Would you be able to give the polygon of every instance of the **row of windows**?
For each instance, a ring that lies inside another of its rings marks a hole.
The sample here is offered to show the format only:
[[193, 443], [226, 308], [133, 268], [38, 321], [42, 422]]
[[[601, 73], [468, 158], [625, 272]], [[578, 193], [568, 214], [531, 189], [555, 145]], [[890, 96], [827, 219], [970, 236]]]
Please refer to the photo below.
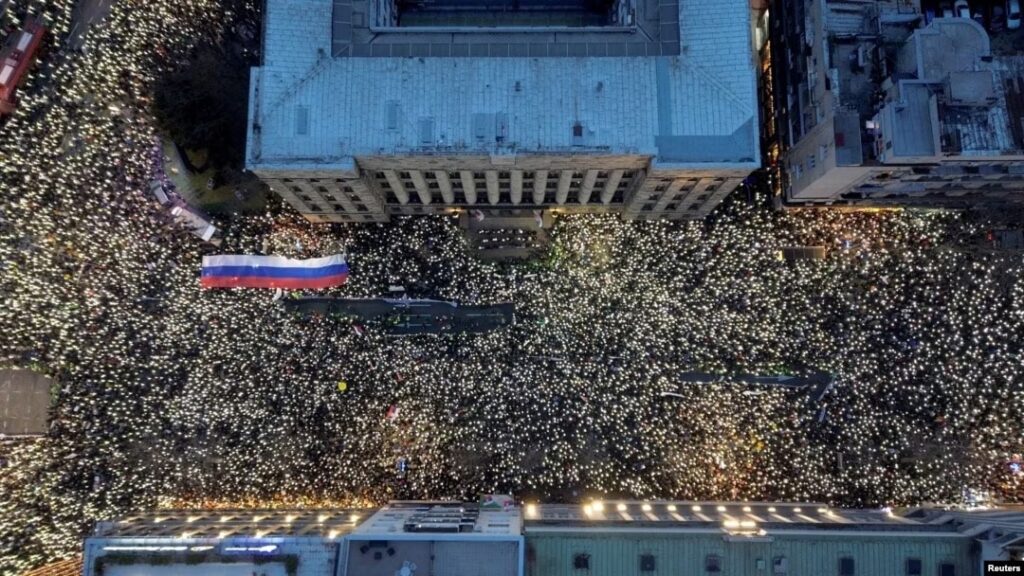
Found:
[[[304, 203], [301, 207], [302, 210], [307, 210], [312, 213], [335, 212], [348, 212], [341, 204], [331, 202], [329, 203], [316, 203], [313, 201], [303, 199]], [[368, 212], [367, 206], [360, 204], [355, 204], [357, 212], [364, 213]]]
[[291, 193], [303, 204], [302, 209], [313, 213], [334, 212], [346, 211], [341, 203], [340, 195], [345, 195], [353, 206], [358, 212], [368, 212], [369, 208], [352, 190], [351, 186], [343, 185], [341, 192], [331, 190], [322, 184], [316, 184], [319, 180], [308, 180], [321, 197], [316, 197], [306, 192], [303, 187], [292, 183], [293, 180], [281, 180]]
[[[720, 178], [713, 178], [705, 190], [708, 192], [713, 192], [719, 189], [724, 183], [726, 179]], [[668, 191], [674, 181], [675, 180], [664, 180], [653, 188], [654, 192], [661, 193]], [[684, 194], [695, 188], [698, 183], [698, 180], [691, 180], [689, 183], [683, 186], [676, 192], [673, 194]]]
[[[507, 189], [500, 190], [497, 204], [502, 204], [518, 206], [545, 205], [557, 205], [557, 192], [549, 187], [545, 192], [543, 201], [538, 204], [534, 204], [533, 191], [525, 187], [519, 204], [512, 203], [511, 190]], [[456, 194], [453, 204], [480, 205], [491, 205], [488, 195], [486, 190], [477, 190], [476, 202], [471, 204], [463, 191], [459, 190]], [[570, 190], [564, 205], [576, 205], [580, 204], [579, 190]], [[625, 191], [619, 188], [608, 203], [614, 205], [624, 203]], [[408, 204], [413, 205], [423, 204], [419, 194], [414, 191], [408, 194]], [[389, 204], [396, 205], [401, 203], [396, 193], [390, 189], [386, 191]], [[602, 205], [599, 194], [592, 193], [587, 204]], [[431, 199], [442, 200], [437, 194], [432, 194]]]
[[[507, 171], [497, 172], [496, 182], [501, 190], [511, 190], [512, 177], [511, 172]], [[593, 187], [593, 191], [603, 191], [610, 176], [610, 172], [602, 171], [597, 174]], [[475, 189], [483, 191], [487, 189], [487, 178], [485, 172], [473, 172], [473, 180]], [[570, 190], [576, 190], [582, 188], [586, 173], [580, 171], [572, 172], [572, 178], [570, 182]], [[626, 171], [615, 190], [624, 192], [629, 188], [635, 175], [634, 171]], [[439, 190], [440, 186], [434, 173], [429, 170], [421, 173], [429, 189], [434, 190]], [[407, 191], [415, 190], [415, 185], [410, 172], [400, 172], [396, 174]], [[448, 177], [452, 189], [457, 191], [463, 189], [463, 181], [459, 172], [449, 172]], [[391, 191], [392, 187], [384, 172], [377, 171], [375, 175], [376, 183], [385, 191]], [[556, 188], [560, 177], [560, 171], [549, 171], [545, 183], [547, 189]], [[534, 172], [524, 172], [522, 178], [523, 188], [535, 186], [536, 175]]]
[[371, 214], [356, 214], [345, 213], [341, 214], [330, 214], [324, 215], [315, 213], [316, 221], [343, 222], [361, 222], [373, 221], [375, 220], [375, 216]]
[[[836, 572], [837, 576], [856, 576], [856, 563], [853, 557], [840, 557], [837, 563]], [[721, 572], [723, 564], [722, 557], [716, 554], [709, 554], [705, 557], [704, 566], [704, 572], [708, 574], [717, 574]], [[923, 563], [921, 558], [906, 558], [903, 575], [908, 576], [925, 576], [923, 572]], [[777, 556], [772, 559], [771, 575], [782, 576], [789, 574], [789, 565], [788, 558], [784, 556]], [[640, 572], [652, 572], [656, 571], [657, 561], [654, 554], [640, 554], [639, 559]], [[578, 570], [591, 570], [591, 558], [589, 554], [578, 553], [573, 556], [573, 569]], [[943, 562], [938, 567], [936, 576], [956, 576], [956, 565], [949, 562]], [[763, 559], [758, 559], [757, 571], [762, 571], [766, 569]]]
[[280, 181], [285, 184], [300, 183], [307, 183], [312, 185], [323, 184], [329, 184], [336, 185], [347, 191], [351, 191], [351, 187], [348, 186], [348, 181], [343, 179], [333, 178], [320, 179], [312, 178], [301, 178], [299, 179], [283, 178]]
[[[498, 171], [498, 176], [499, 180], [511, 180], [511, 171]], [[597, 176], [597, 180], [607, 180], [611, 175], [611, 171], [598, 171]], [[411, 181], [411, 172], [405, 171], [397, 172], [398, 177], [402, 180]], [[485, 180], [486, 172], [473, 172], [473, 179], [481, 181]], [[455, 171], [453, 172], [448, 172], [449, 177], [453, 182], [457, 179], [461, 178], [461, 171]], [[425, 179], [430, 179], [435, 178], [434, 171], [422, 171], [421, 174]], [[537, 174], [532, 171], [523, 171], [523, 179], [533, 179]], [[623, 179], [631, 178], [635, 176], [635, 171], [624, 171]], [[382, 170], [375, 173], [375, 178], [379, 180], [387, 178]], [[574, 178], [581, 178], [585, 175], [586, 171], [573, 171]], [[558, 170], [548, 170], [548, 176], [549, 180], [553, 175], [557, 175], [562, 171]]]
[[[698, 212], [702, 207], [704, 202], [707, 198], [705, 195], [697, 198], [694, 202], [688, 204], [682, 201], [676, 202], [671, 202], [666, 205], [664, 209], [665, 212], [674, 212], [679, 211]], [[647, 202], [641, 206], [641, 211], [646, 212], [651, 212], [656, 209], [657, 203], [655, 202]]]

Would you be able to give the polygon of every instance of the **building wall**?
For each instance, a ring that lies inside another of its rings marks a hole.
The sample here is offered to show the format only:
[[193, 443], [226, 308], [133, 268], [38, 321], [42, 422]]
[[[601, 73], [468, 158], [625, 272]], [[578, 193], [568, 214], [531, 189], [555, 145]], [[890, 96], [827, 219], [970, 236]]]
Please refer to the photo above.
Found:
[[[720, 557], [721, 569], [717, 576], [833, 576], [839, 574], [839, 559], [845, 556], [854, 558], [855, 576], [904, 576], [907, 558], [921, 558], [923, 576], [938, 576], [941, 562], [954, 563], [956, 576], [971, 576], [976, 572], [971, 553], [971, 539], [957, 534], [909, 536], [905, 533], [880, 533], [876, 535], [776, 535], [770, 538], [727, 541], [721, 534], [620, 532], [612, 533], [528, 532], [528, 576], [695, 576], [708, 574], [705, 569], [708, 554]], [[590, 571], [573, 570], [573, 557], [581, 552], [590, 556]], [[655, 556], [655, 571], [640, 571], [640, 557], [643, 553]], [[784, 572], [774, 571], [773, 562], [776, 557], [785, 557], [788, 566]]]
[[578, 213], [618, 213], [629, 219], [701, 219], [741, 184], [750, 170], [653, 169], [650, 157], [633, 155], [567, 154], [563, 155], [488, 156], [476, 155], [453, 156], [435, 155], [379, 156], [358, 158], [351, 170], [319, 171], [279, 171], [261, 170], [256, 173], [280, 196], [310, 220], [321, 222], [386, 222], [391, 216], [439, 213], [457, 209], [550, 209]]
[[818, 185], [818, 181], [836, 168], [835, 139], [835, 115], [830, 111], [829, 116], [825, 121], [817, 125], [812, 131], [787, 152], [784, 164], [788, 178], [789, 192], [791, 197], [807, 196], [805, 189]]
[[1013, 204], [1024, 203], [1024, 161], [995, 160], [989, 161], [950, 161], [913, 165], [898, 165], [839, 167], [828, 170], [824, 175], [790, 197], [797, 201], [831, 201], [845, 198], [914, 203], [916, 198], [928, 197], [928, 201], [934, 204], [964, 202], [983, 194], [986, 202], [993, 203], [1001, 202]]

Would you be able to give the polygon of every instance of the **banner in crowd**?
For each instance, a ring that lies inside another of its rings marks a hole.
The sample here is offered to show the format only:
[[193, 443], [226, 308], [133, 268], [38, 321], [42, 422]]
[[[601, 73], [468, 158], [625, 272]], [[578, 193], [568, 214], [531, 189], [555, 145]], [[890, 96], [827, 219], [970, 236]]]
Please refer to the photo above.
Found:
[[304, 260], [273, 256], [231, 255], [203, 256], [201, 282], [202, 288], [252, 288], [319, 289], [343, 285], [347, 280], [349, 269], [343, 254]]

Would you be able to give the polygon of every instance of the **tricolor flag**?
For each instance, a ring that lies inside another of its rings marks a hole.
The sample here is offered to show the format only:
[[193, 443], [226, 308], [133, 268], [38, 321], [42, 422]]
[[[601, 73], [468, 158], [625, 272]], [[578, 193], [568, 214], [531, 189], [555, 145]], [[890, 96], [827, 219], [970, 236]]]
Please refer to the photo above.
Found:
[[349, 270], [344, 255], [339, 254], [320, 258], [301, 260], [275, 256], [229, 255], [207, 256], [203, 257], [201, 284], [203, 288], [235, 288], [240, 287], [255, 288], [312, 289], [321, 289], [340, 285], [346, 282]]

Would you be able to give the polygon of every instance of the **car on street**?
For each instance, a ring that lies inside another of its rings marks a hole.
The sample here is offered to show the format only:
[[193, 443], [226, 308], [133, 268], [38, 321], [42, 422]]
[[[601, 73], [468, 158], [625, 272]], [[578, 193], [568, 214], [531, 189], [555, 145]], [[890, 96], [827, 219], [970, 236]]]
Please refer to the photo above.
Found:
[[989, 32], [1000, 32], [1005, 29], [1006, 25], [1005, 8], [999, 4], [992, 7], [991, 14], [991, 18], [989, 26]]
[[1010, 29], [1017, 29], [1021, 27], [1021, 5], [1020, 0], [1009, 0], [1007, 4], [1007, 27]]
[[955, 10], [955, 16], [961, 18], [971, 18], [971, 12], [970, 7], [967, 0], [956, 0], [954, 8]]

